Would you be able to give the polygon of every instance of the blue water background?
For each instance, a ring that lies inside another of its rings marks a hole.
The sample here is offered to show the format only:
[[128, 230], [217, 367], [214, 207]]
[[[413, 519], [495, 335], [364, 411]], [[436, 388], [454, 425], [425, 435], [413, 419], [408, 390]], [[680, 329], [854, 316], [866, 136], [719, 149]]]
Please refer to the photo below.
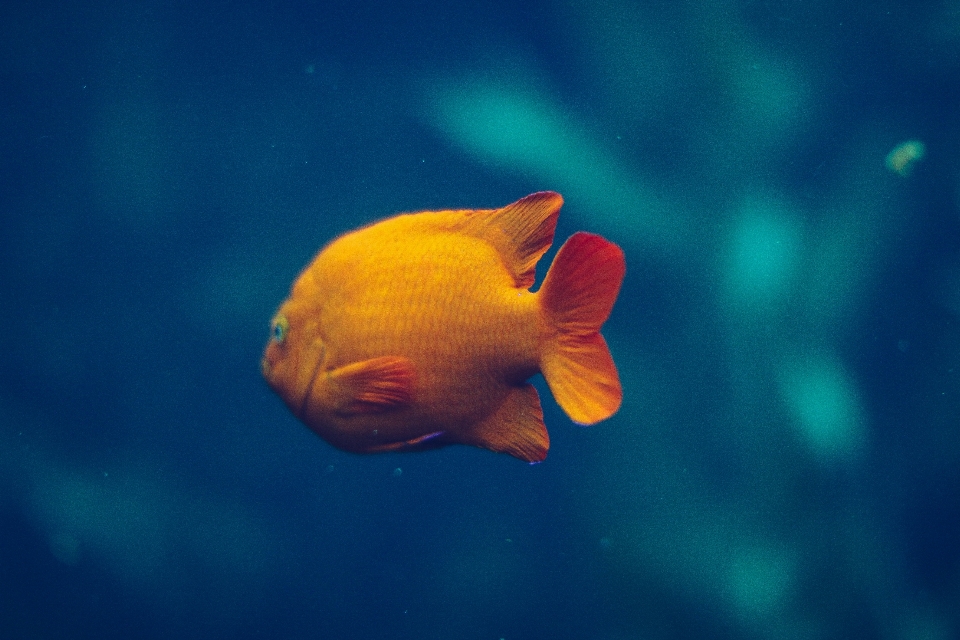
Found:
[[[0, 465], [0, 638], [393, 638], [397, 639], [960, 638], [960, 6], [955, 2], [587, 2], [241, 2], [7, 2], [0, 9]], [[626, 400], [615, 418], [589, 429], [570, 424], [538, 379], [552, 446], [546, 462], [533, 466], [479, 449], [452, 447], [422, 454], [358, 456], [338, 452], [300, 425], [262, 381], [258, 367], [271, 315], [313, 253], [338, 233], [402, 210], [498, 206], [544, 188], [565, 194], [558, 239], [580, 229], [601, 232], [626, 250], [629, 275], [605, 332], [621, 371]], [[924, 149], [900, 174], [884, 164], [889, 151], [915, 140]]]

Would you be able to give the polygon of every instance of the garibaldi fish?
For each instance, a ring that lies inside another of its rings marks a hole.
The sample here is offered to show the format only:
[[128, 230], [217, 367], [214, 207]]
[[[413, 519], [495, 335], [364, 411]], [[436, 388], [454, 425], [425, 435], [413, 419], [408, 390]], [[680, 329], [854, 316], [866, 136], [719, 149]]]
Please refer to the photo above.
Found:
[[450, 444], [466, 444], [506, 453], [531, 463], [544, 460], [550, 444], [537, 391], [527, 380], [540, 371], [559, 405], [573, 421], [587, 426], [610, 417], [621, 406], [622, 390], [613, 360], [600, 330], [615, 301], [626, 269], [622, 249], [597, 235], [578, 231], [560, 248], [538, 291], [532, 293], [536, 264], [551, 244], [563, 198], [554, 192], [539, 192], [499, 209], [427, 211], [397, 215], [339, 237], [323, 248], [294, 282], [291, 292], [274, 316], [262, 364], [263, 376], [295, 415], [322, 438], [338, 448], [357, 453], [422, 450]]

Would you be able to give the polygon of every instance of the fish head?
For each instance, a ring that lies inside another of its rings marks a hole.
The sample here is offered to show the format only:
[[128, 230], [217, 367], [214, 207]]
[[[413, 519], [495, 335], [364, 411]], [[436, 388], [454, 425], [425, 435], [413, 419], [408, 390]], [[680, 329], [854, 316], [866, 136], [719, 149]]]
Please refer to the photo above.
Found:
[[280, 396], [295, 415], [302, 419], [304, 409], [327, 352], [319, 330], [319, 324], [309, 310], [288, 301], [277, 312], [271, 321], [270, 336], [261, 361], [262, 374], [271, 388]]

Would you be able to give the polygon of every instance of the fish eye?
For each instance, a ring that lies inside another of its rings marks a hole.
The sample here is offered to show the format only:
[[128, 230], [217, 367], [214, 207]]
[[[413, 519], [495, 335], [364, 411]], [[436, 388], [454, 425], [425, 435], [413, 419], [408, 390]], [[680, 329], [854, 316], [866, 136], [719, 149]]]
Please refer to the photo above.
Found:
[[289, 330], [289, 325], [288, 321], [284, 315], [280, 314], [274, 318], [271, 324], [271, 339], [278, 344], [282, 344]]

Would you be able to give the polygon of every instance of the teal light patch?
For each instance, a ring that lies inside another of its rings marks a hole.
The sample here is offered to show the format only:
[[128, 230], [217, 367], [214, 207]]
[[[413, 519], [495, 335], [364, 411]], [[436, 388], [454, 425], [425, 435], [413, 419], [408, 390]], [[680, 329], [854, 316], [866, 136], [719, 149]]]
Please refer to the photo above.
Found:
[[823, 461], [850, 458], [861, 449], [865, 438], [863, 412], [854, 383], [838, 363], [824, 358], [810, 358], [809, 360], [787, 371], [782, 382], [783, 395], [794, 417], [800, 436], [815, 456]]
[[767, 304], [780, 298], [790, 290], [799, 261], [800, 239], [796, 223], [782, 207], [770, 202], [748, 202], [741, 208], [738, 219], [735, 223], [728, 248], [727, 267], [727, 277], [731, 304], [754, 306]]
[[781, 141], [784, 136], [795, 131], [809, 108], [809, 90], [804, 85], [804, 81], [786, 65], [755, 52], [750, 63], [736, 68], [732, 78], [744, 129], [742, 134], [758, 143]]
[[426, 111], [430, 122], [447, 139], [478, 160], [525, 176], [544, 188], [558, 190], [569, 203], [577, 202], [579, 211], [587, 210], [592, 230], [614, 236], [630, 233], [639, 241], [653, 248], [677, 251], [691, 243], [688, 215], [655, 193], [620, 156], [616, 136], [598, 134], [540, 85], [534, 73], [501, 79], [477, 78], [435, 83], [427, 89]]
[[758, 547], [735, 550], [728, 577], [734, 608], [744, 617], [750, 619], [763, 618], [776, 615], [783, 610], [791, 596], [794, 579], [793, 563], [781, 554], [769, 548]]
[[442, 128], [469, 150], [513, 164], [532, 165], [548, 171], [563, 172], [570, 169], [564, 165], [573, 151], [566, 147], [563, 117], [542, 98], [529, 91], [517, 91], [501, 86], [477, 83], [440, 92], [435, 106]]

